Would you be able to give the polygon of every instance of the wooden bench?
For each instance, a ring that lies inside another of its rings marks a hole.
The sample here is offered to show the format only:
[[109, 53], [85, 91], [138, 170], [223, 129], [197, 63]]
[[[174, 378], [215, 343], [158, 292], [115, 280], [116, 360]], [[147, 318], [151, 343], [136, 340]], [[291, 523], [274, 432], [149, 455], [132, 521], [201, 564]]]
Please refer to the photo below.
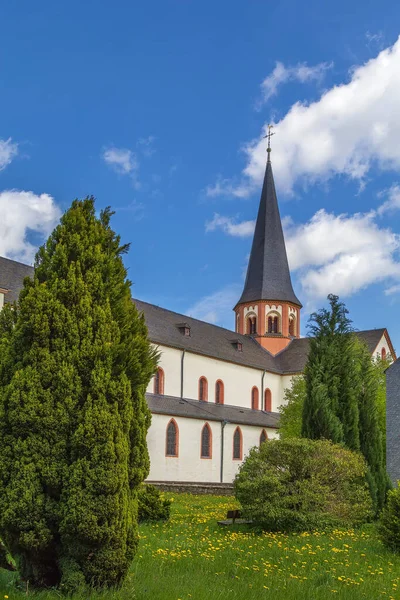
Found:
[[234, 524], [251, 524], [252, 522], [251, 520], [247, 520], [242, 518], [242, 515], [241, 510], [237, 509], [233, 509], [235, 510], [229, 510], [227, 511], [226, 520], [220, 521], [218, 521], [218, 525], [222, 526], [226, 526]]

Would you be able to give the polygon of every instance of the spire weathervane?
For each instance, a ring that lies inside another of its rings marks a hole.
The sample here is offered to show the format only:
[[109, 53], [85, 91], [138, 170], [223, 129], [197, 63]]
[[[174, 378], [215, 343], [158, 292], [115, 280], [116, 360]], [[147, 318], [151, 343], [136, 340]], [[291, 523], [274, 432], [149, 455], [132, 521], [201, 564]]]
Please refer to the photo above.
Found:
[[270, 162], [271, 144], [271, 138], [274, 134], [275, 136], [275, 132], [272, 132], [273, 126], [272, 124], [268, 124], [268, 132], [266, 136], [263, 138], [268, 140], [267, 152], [268, 154], [268, 162]]

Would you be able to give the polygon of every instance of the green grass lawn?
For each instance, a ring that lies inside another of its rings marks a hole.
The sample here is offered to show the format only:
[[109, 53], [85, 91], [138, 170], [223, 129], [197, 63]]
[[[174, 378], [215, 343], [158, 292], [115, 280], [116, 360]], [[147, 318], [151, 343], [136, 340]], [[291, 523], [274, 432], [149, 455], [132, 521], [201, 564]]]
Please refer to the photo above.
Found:
[[[142, 525], [140, 529], [140, 547], [127, 581], [121, 590], [91, 595], [92, 599], [123, 600], [217, 600], [221, 599], [246, 600], [265, 598], [284, 600], [315, 600], [332, 598], [345, 600], [362, 599], [400, 599], [400, 557], [387, 552], [377, 539], [373, 525], [360, 530], [294, 535], [256, 533], [243, 526], [221, 528], [215, 522], [224, 517], [228, 508], [236, 507], [235, 500], [231, 498], [177, 494], [174, 498], [170, 523]], [[11, 600], [26, 600], [26, 593], [16, 587], [14, 575], [2, 571], [0, 578], [1, 600], [5, 595]], [[33, 595], [38, 600], [55, 600], [60, 597], [59, 592], [49, 592]]]

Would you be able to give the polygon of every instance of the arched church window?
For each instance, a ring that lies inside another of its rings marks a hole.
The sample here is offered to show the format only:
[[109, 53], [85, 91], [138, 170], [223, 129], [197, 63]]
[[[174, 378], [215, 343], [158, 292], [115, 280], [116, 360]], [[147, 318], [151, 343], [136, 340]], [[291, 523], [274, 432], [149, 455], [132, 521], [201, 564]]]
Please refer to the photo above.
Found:
[[199, 380], [199, 400], [203, 401], [207, 401], [208, 399], [208, 383], [206, 378], [202, 376]]
[[260, 446], [265, 442], [268, 440], [268, 436], [265, 430], [266, 429], [263, 429], [260, 436], [259, 444]]
[[259, 406], [259, 392], [257, 387], [256, 386], [252, 388], [251, 395], [251, 408], [254, 410], [258, 410]]
[[257, 319], [255, 315], [250, 315], [252, 316], [247, 317], [247, 331], [246, 329], [247, 334], [256, 334], [257, 332]]
[[224, 404], [224, 385], [222, 381], [221, 380], [217, 380], [215, 387], [215, 400], [216, 404]]
[[264, 406], [265, 406], [264, 410], [268, 412], [271, 412], [272, 408], [272, 397], [271, 390], [267, 388], [264, 395], [265, 399]]
[[292, 315], [289, 319], [289, 335], [293, 337], [295, 336], [295, 317]]
[[158, 368], [155, 375], [154, 380], [154, 394], [158, 394], [160, 395], [164, 394], [164, 372], [162, 368]]
[[381, 353], [381, 358], [382, 360], [386, 360], [387, 355], [386, 350], [383, 346], [382, 348]]
[[280, 333], [280, 318], [276, 313], [274, 314], [270, 314], [267, 319], [267, 333], [273, 334], [276, 333]]
[[206, 423], [203, 428], [201, 434], [201, 458], [212, 458], [212, 432], [210, 427], [208, 423]]
[[242, 444], [243, 446], [242, 437], [242, 433], [240, 427], [237, 427], [234, 433], [233, 440], [233, 459], [236, 460], [242, 460]]
[[166, 437], [166, 457], [178, 457], [179, 432], [177, 424], [175, 420], [171, 419], [167, 426]]

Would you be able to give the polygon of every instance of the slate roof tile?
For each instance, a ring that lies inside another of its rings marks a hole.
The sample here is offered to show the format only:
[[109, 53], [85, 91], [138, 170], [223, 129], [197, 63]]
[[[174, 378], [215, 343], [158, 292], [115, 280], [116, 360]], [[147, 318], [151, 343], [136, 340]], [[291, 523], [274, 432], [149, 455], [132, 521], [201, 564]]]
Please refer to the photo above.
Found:
[[268, 412], [257, 410], [253, 410], [236, 406], [218, 404], [169, 396], [146, 393], [146, 397], [149, 408], [152, 413], [205, 420], [210, 421], [226, 422], [241, 425], [250, 425], [255, 426], [277, 428], [279, 423], [279, 413]]
[[25, 277], [32, 277], [34, 269], [32, 267], [13, 260], [2, 257], [0, 257], [0, 288], [10, 290], [9, 292], [5, 294], [5, 302], [10, 303], [16, 301], [23, 286], [23, 281]]

